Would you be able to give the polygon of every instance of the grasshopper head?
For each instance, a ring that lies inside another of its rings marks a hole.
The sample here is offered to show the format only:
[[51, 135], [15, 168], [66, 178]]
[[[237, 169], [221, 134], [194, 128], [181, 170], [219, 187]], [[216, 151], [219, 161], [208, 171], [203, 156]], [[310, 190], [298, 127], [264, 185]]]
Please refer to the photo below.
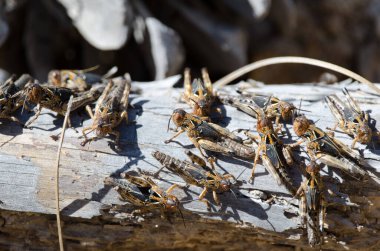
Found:
[[179, 207], [180, 202], [179, 201], [177, 197], [173, 195], [167, 195], [163, 204], [165, 209], [165, 210], [170, 211], [177, 211]]
[[222, 179], [220, 182], [220, 190], [223, 192], [229, 191], [231, 188], [231, 182], [227, 179]]
[[35, 103], [39, 103], [42, 97], [44, 92], [43, 88], [40, 84], [36, 83], [29, 83], [25, 88], [24, 92], [27, 100], [32, 102]]
[[[177, 127], [181, 127], [183, 123], [186, 119], [187, 115], [187, 111], [186, 113], [183, 109], [175, 109], [172, 114], [171, 119], [172, 117], [173, 121]], [[170, 124], [170, 119], [169, 122]]]
[[311, 123], [306, 117], [302, 115], [303, 116], [296, 117], [293, 122], [293, 128], [296, 135], [300, 137], [301, 136], [305, 134], [311, 124]]
[[365, 123], [361, 123], [358, 128], [357, 130], [357, 134], [358, 142], [363, 143], [365, 144], [370, 142], [372, 138], [372, 129]]
[[106, 136], [108, 133], [112, 132], [112, 130], [111, 125], [112, 125], [108, 116], [102, 116], [94, 123], [96, 123], [95, 125], [96, 127], [95, 132], [97, 136], [102, 137]]
[[288, 121], [292, 119], [293, 115], [293, 113], [296, 108], [293, 104], [286, 102], [282, 101], [281, 103], [280, 101], [280, 109], [281, 117], [286, 121]]
[[192, 93], [190, 99], [192, 103], [193, 108], [194, 106], [195, 114], [198, 116], [208, 116], [210, 111], [210, 97], [201, 79], [195, 79], [192, 84]]
[[310, 161], [310, 162], [306, 167], [306, 169], [307, 173], [311, 174], [315, 174], [319, 172], [320, 170], [320, 166], [314, 161]]
[[257, 121], [257, 131], [263, 133], [266, 131], [270, 131], [271, 129], [273, 132], [273, 126], [272, 122], [269, 118], [265, 117], [261, 118], [260, 116], [259, 119]]

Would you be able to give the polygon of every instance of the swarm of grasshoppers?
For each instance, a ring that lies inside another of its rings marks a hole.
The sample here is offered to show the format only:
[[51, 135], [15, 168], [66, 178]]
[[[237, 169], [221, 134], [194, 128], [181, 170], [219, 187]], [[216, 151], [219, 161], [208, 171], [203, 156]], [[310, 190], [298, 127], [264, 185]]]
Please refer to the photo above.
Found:
[[[346, 102], [343, 102], [338, 96], [334, 95], [327, 96], [325, 100], [337, 121], [335, 125], [332, 130], [335, 130], [338, 125], [340, 129], [347, 134], [354, 138], [350, 148], [354, 148], [357, 142], [367, 144], [372, 141], [373, 132], [369, 125], [369, 116], [367, 112], [363, 112], [358, 105], [354, 99], [352, 98], [347, 89], [343, 88], [343, 92]], [[380, 135], [376, 132], [377, 136]]]
[[251, 174], [251, 181], [253, 180], [255, 168], [257, 163], [258, 159], [261, 158], [265, 167], [268, 171], [275, 179], [279, 185], [284, 185], [290, 193], [295, 194], [295, 189], [292, 183], [292, 181], [288, 173], [288, 170], [293, 163], [293, 160], [289, 148], [282, 143], [277, 134], [280, 128], [274, 129], [272, 122], [266, 115], [262, 109], [258, 109], [254, 112], [257, 112], [257, 125], [256, 129], [260, 136], [258, 137], [246, 131], [246, 135], [253, 139], [253, 140], [258, 139], [259, 142], [254, 161], [254, 163]]
[[311, 157], [320, 159], [321, 162], [327, 165], [340, 169], [353, 177], [361, 178], [368, 175], [366, 171], [363, 167], [368, 167], [368, 164], [362, 159], [360, 155], [356, 153], [336, 138], [332, 137], [321, 129], [315, 126], [315, 125], [303, 115], [296, 118], [293, 123], [293, 128], [296, 135], [303, 139], [291, 146], [292, 147], [301, 144], [306, 141], [307, 143], [307, 152]]
[[[129, 94], [131, 86], [131, 80], [129, 74], [125, 74], [125, 76], [117, 78], [110, 80], [98, 100], [95, 107], [95, 115], [92, 111], [88, 106], [86, 108], [91, 117], [93, 121], [92, 125], [88, 127], [83, 128], [82, 132], [85, 139], [81, 144], [82, 146], [89, 142], [105, 136], [108, 134], [112, 134], [116, 136], [115, 143], [117, 144], [119, 143], [120, 133], [114, 129], [125, 119], [128, 124], [128, 116]], [[95, 131], [96, 136], [91, 138], [87, 138], [86, 131]]]
[[178, 175], [186, 181], [186, 183], [197, 186], [203, 188], [203, 190], [199, 196], [199, 200], [205, 202], [210, 211], [210, 205], [208, 201], [204, 198], [209, 190], [211, 190], [213, 194], [213, 198], [217, 205], [220, 205], [220, 201], [217, 193], [220, 192], [233, 191], [231, 190], [232, 184], [231, 179], [236, 180], [234, 176], [230, 174], [225, 174], [223, 175], [215, 171], [215, 168], [212, 161], [210, 161], [211, 165], [211, 168], [207, 166], [206, 162], [201, 158], [190, 151], [186, 151], [186, 153], [192, 162], [179, 160], [171, 156], [159, 151], [152, 152], [153, 157], [157, 159], [161, 164], [169, 170]]

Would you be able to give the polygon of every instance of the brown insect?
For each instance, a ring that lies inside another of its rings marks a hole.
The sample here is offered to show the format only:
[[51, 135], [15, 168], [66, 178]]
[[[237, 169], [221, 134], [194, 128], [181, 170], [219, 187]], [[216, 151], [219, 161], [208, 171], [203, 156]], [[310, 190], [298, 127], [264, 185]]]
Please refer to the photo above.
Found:
[[[38, 83], [29, 83], [25, 88], [23, 92], [24, 101], [33, 103], [37, 105], [37, 111], [33, 118], [25, 125], [28, 126], [34, 122], [39, 116], [43, 108], [51, 110], [63, 116], [65, 115], [67, 108], [68, 102], [71, 96], [74, 96], [71, 111], [73, 111], [90, 103], [96, 100], [100, 95], [103, 87], [99, 86], [95, 87], [88, 91], [80, 94], [76, 94], [71, 90], [67, 88], [63, 88], [47, 86], [44, 86]], [[70, 120], [68, 125], [71, 126]]]
[[252, 167], [251, 177], [250, 181], [252, 182], [254, 177], [255, 168], [258, 160], [261, 158], [265, 167], [272, 176], [277, 181], [278, 185], [284, 185], [291, 194], [295, 194], [296, 189], [294, 187], [291, 179], [288, 173], [288, 170], [293, 163], [293, 160], [290, 151], [290, 149], [286, 147], [278, 137], [277, 133], [280, 128], [274, 129], [272, 122], [265, 114], [262, 108], [257, 115], [257, 131], [260, 136], [256, 136], [246, 131], [246, 135], [253, 139], [259, 139], [258, 147], [256, 150], [253, 168]]
[[18, 118], [12, 115], [15, 112], [21, 107], [23, 106], [24, 101], [22, 97], [23, 89], [27, 83], [32, 81], [32, 77], [28, 74], [24, 74], [16, 80], [15, 76], [13, 76], [6, 81], [0, 85], [0, 119], [7, 119], [18, 123], [22, 125]]
[[354, 148], [356, 142], [367, 144], [371, 142], [374, 133], [369, 125], [369, 116], [367, 112], [363, 112], [360, 108], [356, 102], [351, 96], [346, 88], [344, 88], [343, 91], [346, 102], [343, 102], [338, 96], [334, 95], [327, 96], [325, 100], [329, 107], [332, 113], [338, 121], [335, 125], [332, 130], [335, 130], [338, 126], [347, 134], [353, 137], [354, 139], [350, 148]]
[[[125, 77], [115, 78], [109, 81], [106, 87], [96, 103], [95, 114], [93, 114], [91, 109], [87, 106], [86, 108], [91, 117], [93, 121], [92, 125], [83, 129], [82, 132], [85, 139], [81, 144], [83, 146], [88, 142], [104, 137], [108, 134], [111, 134], [116, 136], [115, 143], [117, 144], [119, 143], [120, 133], [114, 129], [125, 119], [128, 124], [128, 116], [129, 94], [131, 86], [131, 80], [129, 74], [125, 74]], [[91, 138], [87, 138], [86, 131], [95, 131], [96, 136]]]
[[242, 139], [226, 129], [218, 125], [211, 123], [209, 123], [197, 116], [188, 113], [181, 109], [175, 109], [172, 114], [171, 118], [177, 127], [177, 129], [181, 128], [175, 135], [165, 142], [167, 144], [184, 132], [187, 132], [187, 135], [192, 142], [204, 158], [206, 156], [201, 149], [214, 152], [218, 152], [228, 156], [238, 157], [248, 159], [253, 159], [255, 155], [254, 149], [243, 144], [242, 143]]
[[306, 168], [309, 177], [303, 182], [297, 191], [296, 196], [301, 198], [300, 201], [300, 212], [302, 220], [302, 224], [306, 227], [308, 235], [308, 240], [310, 245], [313, 246], [321, 244], [321, 234], [323, 231], [326, 207], [326, 203], [324, 193], [325, 193], [323, 184], [322, 180], [320, 176], [320, 168], [313, 159]]
[[210, 203], [204, 198], [209, 190], [212, 191], [214, 200], [219, 207], [220, 201], [217, 193], [220, 192], [232, 191], [231, 188], [233, 184], [231, 183], [231, 179], [236, 181], [235, 177], [231, 174], [225, 174], [223, 175], [215, 171], [213, 161], [210, 161], [211, 165], [211, 168], [207, 166], [205, 161], [201, 158], [190, 151], [186, 151], [186, 153], [190, 159], [192, 163], [185, 161], [180, 160], [159, 151], [154, 151], [152, 154], [161, 164], [169, 170], [178, 175], [185, 180], [187, 184], [195, 185], [204, 189], [199, 196], [199, 200], [206, 203], [208, 210], [210, 210]]
[[366, 171], [361, 167], [368, 167], [369, 165], [356, 153], [336, 138], [332, 137], [316, 126], [304, 116], [298, 116], [293, 123], [293, 129], [297, 136], [302, 137], [302, 140], [290, 146], [293, 147], [302, 144], [305, 140], [307, 143], [307, 151], [309, 155], [315, 159], [319, 158], [321, 162], [327, 165], [340, 169], [354, 177], [363, 177], [368, 175]]
[[188, 103], [193, 110], [193, 114], [200, 117], [205, 120], [209, 121], [213, 106], [215, 104], [216, 98], [214, 94], [212, 84], [207, 71], [206, 68], [202, 68], [202, 77], [203, 81], [200, 79], [194, 79], [191, 84], [190, 68], [186, 68], [184, 74], [184, 87], [185, 91], [183, 95], [183, 98], [186, 103]]
[[99, 68], [97, 66], [86, 69], [80, 70], [53, 70], [49, 72], [48, 77], [48, 83], [57, 87], [61, 87], [68, 88], [76, 92], [82, 92], [90, 89], [93, 84], [103, 82], [107, 78], [111, 76], [117, 71], [116, 67], [110, 69], [110, 71], [103, 76], [91, 73], [89, 72]]
[[158, 186], [152, 179], [146, 176], [140, 176], [133, 175], [126, 173], [122, 173], [121, 176], [124, 179], [119, 179], [108, 177], [104, 180], [105, 184], [114, 186], [118, 192], [120, 196], [121, 200], [127, 201], [136, 206], [141, 207], [145, 209], [151, 210], [160, 208], [162, 216], [167, 212], [174, 212], [178, 211], [182, 215], [180, 208], [180, 202], [176, 196], [172, 195], [172, 191], [176, 188], [178, 188], [178, 184], [174, 184], [165, 191]]
[[282, 100], [276, 97], [272, 96], [261, 95], [256, 93], [246, 91], [242, 89], [238, 89], [237, 92], [240, 93], [243, 98], [244, 102], [250, 101], [255, 103], [259, 107], [264, 110], [266, 116], [271, 119], [275, 119], [276, 126], [277, 124], [278, 126], [281, 118], [284, 122], [288, 122], [292, 121], [296, 107], [291, 103]]

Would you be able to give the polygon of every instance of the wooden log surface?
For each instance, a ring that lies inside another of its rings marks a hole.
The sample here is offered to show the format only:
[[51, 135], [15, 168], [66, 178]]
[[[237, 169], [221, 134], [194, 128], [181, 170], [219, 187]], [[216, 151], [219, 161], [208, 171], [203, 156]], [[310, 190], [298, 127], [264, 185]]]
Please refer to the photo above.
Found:
[[[189, 110], [186, 104], [179, 102], [182, 89], [171, 87], [180, 80], [180, 76], [175, 76], [165, 80], [148, 83], [132, 83], [142, 90], [141, 94], [131, 95], [131, 103], [134, 107], [129, 110], [129, 119], [135, 123], [120, 125], [121, 143], [120, 149], [113, 144], [112, 138], [102, 139], [80, 147], [82, 127], [92, 124], [85, 112], [73, 113], [72, 118], [74, 129], [67, 130], [62, 151], [60, 171], [60, 189], [62, 213], [66, 220], [77, 218], [89, 221], [101, 216], [101, 207], [112, 204], [127, 204], [118, 199], [118, 193], [103, 183], [104, 178], [121, 172], [139, 169], [154, 172], [161, 166], [151, 155], [152, 151], [159, 150], [181, 159], [187, 159], [184, 150], [194, 148], [184, 133], [178, 138], [177, 143], [162, 143], [172, 135], [172, 131], [167, 132], [167, 123], [174, 108], [184, 108]], [[278, 185], [262, 165], [257, 166], [254, 184], [248, 184], [252, 162], [218, 156], [217, 167], [221, 172], [228, 172], [239, 178], [242, 184], [235, 192], [236, 197], [231, 193], [220, 194], [221, 207], [213, 205], [210, 213], [203, 203], [198, 201], [185, 202], [184, 207], [189, 213], [185, 215], [185, 222], [193, 222], [190, 228], [197, 228], [196, 222], [205, 229], [205, 222], [215, 226], [226, 223], [236, 229], [251, 229], [252, 233], [261, 230], [257, 240], [275, 242], [272, 238], [266, 239], [270, 235], [280, 236], [277, 240], [292, 246], [307, 247], [307, 240], [300, 225], [298, 213], [298, 200], [292, 197], [285, 188]], [[2, 211], [54, 215], [54, 165], [58, 143], [50, 137], [60, 132], [63, 119], [48, 110], [43, 110], [42, 114], [30, 128], [26, 129], [4, 120], [0, 127], [0, 181], [1, 185], [0, 196]], [[380, 213], [379, 187], [380, 157], [379, 148], [357, 144], [358, 148], [373, 168], [371, 182], [365, 183], [351, 179], [334, 169], [325, 167], [322, 172], [327, 186], [336, 194], [329, 199], [330, 204], [327, 210], [327, 217], [324, 247], [332, 249], [353, 248], [373, 248], [380, 244], [378, 236]], [[302, 108], [311, 112], [305, 112], [308, 118], [313, 119], [320, 128], [332, 127], [336, 121], [323, 101], [325, 96], [334, 93], [340, 95], [343, 87], [347, 87], [358, 101], [363, 110], [369, 110], [371, 117], [376, 121], [380, 120], [380, 99], [369, 90], [365, 85], [344, 81], [333, 85], [313, 84], [291, 85], [266, 85], [253, 81], [250, 88], [261, 93], [274, 95], [297, 105], [303, 99]], [[231, 130], [240, 128], [255, 129], [256, 120], [234, 108], [225, 106], [223, 110], [226, 116], [221, 124]], [[174, 183], [185, 185], [182, 179], [165, 170], [156, 181], [165, 189]], [[176, 190], [175, 194], [182, 200], [187, 201], [197, 198], [202, 189], [190, 185], [188, 189]], [[284, 142], [293, 142], [297, 140], [290, 125], [285, 125]], [[295, 185], [299, 186], [303, 178], [299, 169], [295, 168], [291, 170]], [[342, 133], [336, 133], [336, 137], [349, 145], [353, 139]], [[21, 121], [26, 122], [33, 114], [23, 112]], [[231, 92], [235, 91], [236, 85], [225, 88]], [[166, 221], [157, 217], [155, 224]], [[208, 194], [206, 198], [213, 202], [212, 195]], [[180, 220], [175, 220], [173, 224], [182, 224]], [[218, 240], [223, 242], [223, 235]]]

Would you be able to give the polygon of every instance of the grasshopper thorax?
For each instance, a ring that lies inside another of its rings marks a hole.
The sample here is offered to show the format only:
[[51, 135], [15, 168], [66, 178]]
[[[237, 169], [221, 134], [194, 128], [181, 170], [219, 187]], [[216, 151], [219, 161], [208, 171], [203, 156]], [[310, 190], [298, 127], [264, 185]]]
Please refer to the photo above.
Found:
[[293, 125], [293, 129], [297, 136], [299, 136], [299, 137], [305, 134], [311, 124], [309, 120], [304, 116], [303, 115], [294, 119]]

